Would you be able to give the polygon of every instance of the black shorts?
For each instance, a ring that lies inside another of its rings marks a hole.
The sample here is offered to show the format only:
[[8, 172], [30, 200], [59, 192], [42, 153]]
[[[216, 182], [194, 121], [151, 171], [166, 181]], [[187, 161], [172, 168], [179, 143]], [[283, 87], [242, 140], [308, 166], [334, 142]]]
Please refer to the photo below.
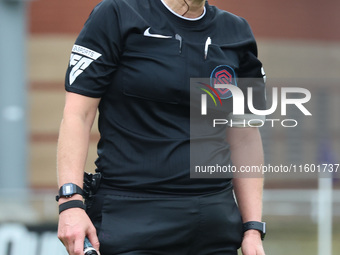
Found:
[[100, 249], [101, 255], [224, 255], [237, 255], [237, 250], [240, 246], [242, 239], [242, 222], [239, 210], [233, 196], [232, 187], [212, 194], [192, 196], [176, 196], [125, 194], [121, 194], [111, 190], [100, 189], [95, 196], [91, 207], [87, 211], [96, 228], [100, 243]]

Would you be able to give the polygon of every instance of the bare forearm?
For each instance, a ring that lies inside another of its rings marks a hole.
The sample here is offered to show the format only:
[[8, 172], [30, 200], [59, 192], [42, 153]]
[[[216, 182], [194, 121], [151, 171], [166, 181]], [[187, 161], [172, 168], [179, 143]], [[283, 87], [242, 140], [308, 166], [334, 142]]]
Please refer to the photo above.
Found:
[[[234, 190], [242, 218], [243, 222], [254, 221], [262, 221], [262, 203], [263, 181], [262, 175], [257, 173], [254, 174], [250, 173], [244, 173], [240, 172], [235, 175], [233, 180]], [[231, 151], [231, 157], [233, 164], [237, 169], [241, 170], [241, 167], [254, 166], [260, 166], [264, 164], [262, 143], [259, 131], [257, 128], [242, 128], [240, 129], [231, 129], [227, 134], [227, 138], [229, 142]], [[254, 229], [250, 229], [244, 233], [242, 244], [242, 254], [247, 255], [264, 255], [264, 252], [260, 232]]]
[[87, 157], [90, 133], [95, 117], [100, 99], [96, 97], [96, 99], [83, 96], [68, 92], [66, 92], [65, 109], [64, 107], [63, 119], [60, 126], [57, 155], [57, 162], [58, 182], [59, 186], [69, 182], [74, 183], [81, 187], [83, 184], [83, 174]]
[[75, 183], [82, 188], [83, 182], [83, 173], [87, 156], [89, 142], [90, 128], [81, 117], [73, 115], [66, 115], [62, 121], [60, 128], [58, 144], [57, 157], [58, 181], [59, 186], [69, 182]]
[[[261, 221], [262, 215], [262, 203], [263, 181], [261, 173], [238, 173], [233, 180], [234, 189], [240, 211], [244, 222], [251, 221]], [[242, 167], [253, 166], [259, 166], [263, 165], [263, 152], [261, 138], [258, 130], [254, 128], [248, 130], [245, 136], [240, 136], [238, 140], [231, 145], [232, 159], [233, 164], [239, 169]], [[236, 130], [233, 135], [237, 134], [243, 130]]]
[[233, 180], [234, 189], [240, 211], [242, 216], [243, 222], [254, 221], [261, 221], [262, 217], [262, 202], [263, 178], [238, 178]]

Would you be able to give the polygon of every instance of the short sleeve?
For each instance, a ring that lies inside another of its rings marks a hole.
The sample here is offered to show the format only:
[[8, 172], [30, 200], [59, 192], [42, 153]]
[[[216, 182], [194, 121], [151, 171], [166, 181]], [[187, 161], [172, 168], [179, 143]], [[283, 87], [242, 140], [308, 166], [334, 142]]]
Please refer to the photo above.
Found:
[[[251, 108], [255, 108], [257, 110], [266, 110], [266, 95], [265, 86], [266, 78], [264, 70], [262, 64], [258, 58], [257, 51], [257, 45], [251, 29], [246, 21], [244, 20], [245, 27], [244, 28], [248, 34], [248, 43], [244, 46], [242, 50], [238, 72], [238, 87], [242, 90], [244, 97], [244, 115], [235, 115], [231, 113], [228, 118], [231, 119], [236, 123], [242, 123], [242, 126], [250, 120], [252, 120], [252, 126], [260, 125], [264, 123], [261, 122], [266, 120], [264, 115], [255, 115]], [[248, 100], [251, 95], [251, 106], [249, 105]], [[252, 91], [252, 95], [248, 94], [250, 87]], [[259, 123], [256, 124], [256, 119]]]
[[72, 92], [91, 97], [100, 97], [105, 93], [107, 86], [111, 85], [112, 76], [117, 68], [119, 61], [119, 57], [121, 49], [121, 37], [118, 18], [117, 9], [114, 4], [115, 2], [111, 0], [104, 0], [94, 8], [79, 35], [72, 49], [70, 60], [67, 70], [65, 80], [65, 87], [66, 91]]

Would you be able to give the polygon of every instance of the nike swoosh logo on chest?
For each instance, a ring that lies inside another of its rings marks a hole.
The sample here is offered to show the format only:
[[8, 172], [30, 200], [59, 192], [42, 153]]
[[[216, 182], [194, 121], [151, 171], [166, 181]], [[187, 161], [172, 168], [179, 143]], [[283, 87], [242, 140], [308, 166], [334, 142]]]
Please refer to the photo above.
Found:
[[161, 38], [172, 38], [172, 36], [163, 35], [157, 34], [151, 34], [150, 31], [151, 27], [147, 28], [144, 32], [144, 36], [148, 37]]

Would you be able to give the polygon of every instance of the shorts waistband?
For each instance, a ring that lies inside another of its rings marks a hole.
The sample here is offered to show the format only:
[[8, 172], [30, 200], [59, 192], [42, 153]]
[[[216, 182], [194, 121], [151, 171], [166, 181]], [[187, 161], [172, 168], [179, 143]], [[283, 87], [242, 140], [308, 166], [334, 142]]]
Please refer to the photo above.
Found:
[[115, 195], [128, 196], [138, 198], [138, 197], [143, 198], [161, 198], [170, 197], [174, 198], [179, 197], [188, 197], [203, 196], [207, 196], [221, 193], [229, 191], [231, 191], [233, 187], [232, 182], [228, 183], [228, 185], [227, 185], [221, 189], [217, 190], [214, 190], [210, 192], [201, 193], [197, 192], [197, 193], [192, 192], [184, 193], [173, 193], [161, 191], [140, 190], [132, 189], [122, 189], [106, 185], [106, 181], [102, 180], [102, 181], [99, 188], [97, 192], [97, 194], [104, 195]]

